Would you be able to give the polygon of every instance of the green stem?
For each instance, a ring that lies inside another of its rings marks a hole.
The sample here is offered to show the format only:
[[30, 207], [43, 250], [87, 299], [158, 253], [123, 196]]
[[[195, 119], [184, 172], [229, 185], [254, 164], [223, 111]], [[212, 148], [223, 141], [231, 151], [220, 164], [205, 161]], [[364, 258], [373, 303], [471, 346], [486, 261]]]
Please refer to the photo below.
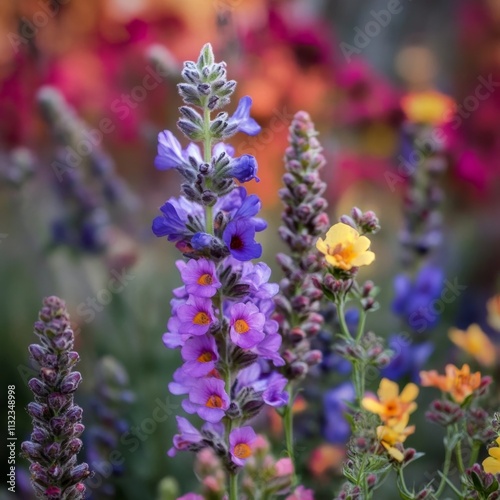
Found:
[[457, 464], [459, 471], [461, 475], [465, 473], [465, 468], [463, 462], [462, 452], [461, 447], [461, 441], [458, 441], [458, 442], [455, 449], [456, 453]]
[[[212, 148], [212, 139], [210, 131], [210, 110], [205, 106], [204, 113], [204, 139], [203, 143], [204, 151], [204, 160], [207, 164], [211, 162]], [[214, 234], [213, 221], [213, 210], [211, 206], [206, 206], [205, 209], [206, 229], [208, 234]], [[210, 180], [206, 178], [206, 187], [210, 189]]]
[[403, 471], [403, 467], [399, 467], [398, 473], [399, 483], [401, 488], [402, 486], [403, 493], [408, 497], [413, 497], [413, 495], [408, 489], [406, 485], [406, 484]]
[[287, 391], [289, 395], [289, 400], [284, 412], [284, 425], [286, 445], [287, 453], [291, 461], [294, 468], [292, 479], [292, 486], [295, 486], [297, 483], [297, 479], [295, 471], [294, 443], [293, 434], [293, 405], [294, 401], [293, 388], [291, 381], [287, 387]]
[[339, 322], [341, 329], [342, 336], [346, 338], [347, 339], [351, 337], [349, 330], [345, 321], [344, 308], [344, 300], [342, 299], [338, 301], [337, 300], [336, 306], [337, 304], [337, 314]]
[[[438, 489], [435, 494], [438, 499], [442, 493], [446, 485], [446, 478], [448, 474], [451, 463], [451, 459], [453, 451], [453, 448], [446, 447], [445, 454], [445, 459], [440, 483]], [[446, 442], [449, 442], [451, 438], [451, 434], [448, 428], [447, 438]]]
[[238, 497], [238, 478], [237, 474], [233, 473], [230, 473], [229, 478], [229, 500], [239, 500]]
[[360, 316], [355, 340], [357, 345], [359, 343], [364, 332], [366, 317], [367, 316], [366, 311], [362, 310], [360, 312]]
[[473, 443], [470, 460], [469, 463], [469, 467], [472, 467], [476, 461], [480, 450], [481, 444], [480, 442], [476, 441], [473, 442]]
[[353, 378], [355, 389], [355, 394], [357, 403], [361, 408], [361, 402], [365, 392], [364, 364], [354, 360], [353, 365]]

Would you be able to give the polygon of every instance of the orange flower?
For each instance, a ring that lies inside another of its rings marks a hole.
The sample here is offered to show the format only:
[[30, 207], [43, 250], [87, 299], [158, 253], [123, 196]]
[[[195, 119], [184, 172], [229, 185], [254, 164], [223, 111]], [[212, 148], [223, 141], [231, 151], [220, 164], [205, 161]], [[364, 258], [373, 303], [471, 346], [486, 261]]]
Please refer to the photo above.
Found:
[[496, 358], [495, 347], [489, 338], [477, 324], [471, 324], [466, 331], [464, 331], [454, 328], [450, 329], [449, 334], [449, 339], [464, 351], [476, 358], [479, 363], [485, 366], [490, 366], [494, 364]]
[[383, 378], [380, 383], [377, 393], [379, 398], [378, 400], [372, 397], [364, 397], [362, 401], [362, 406], [367, 410], [373, 413], [378, 414], [383, 422], [390, 426], [397, 424], [416, 409], [417, 405], [414, 401], [418, 395], [419, 391], [418, 387], [412, 383], [407, 384], [399, 395], [399, 385], [389, 379]]
[[313, 450], [309, 460], [309, 468], [314, 477], [321, 476], [330, 471], [335, 470], [340, 470], [342, 463], [345, 458], [345, 448], [344, 446], [328, 444], [323, 444]]
[[431, 125], [441, 125], [449, 121], [456, 107], [453, 99], [437, 91], [431, 90], [430, 91], [416, 92], [410, 93], [403, 97], [401, 101], [401, 105], [409, 121], [416, 123]]
[[495, 330], [500, 331], [500, 294], [498, 294], [488, 300], [487, 304], [488, 318], [488, 322]]
[[460, 404], [477, 389], [481, 386], [481, 376], [480, 372], [471, 373], [469, 365], [465, 364], [460, 369], [449, 363], [445, 368], [445, 375], [439, 375], [436, 370], [428, 371], [424, 371], [420, 372], [421, 382], [422, 386], [437, 387], [442, 391], [450, 394], [456, 403]]
[[401, 463], [404, 457], [402, 452], [394, 446], [398, 443], [403, 443], [409, 435], [413, 434], [415, 430], [415, 426], [407, 426], [409, 419], [409, 414], [407, 413], [393, 426], [381, 426], [377, 427], [377, 436], [380, 442], [392, 457]]

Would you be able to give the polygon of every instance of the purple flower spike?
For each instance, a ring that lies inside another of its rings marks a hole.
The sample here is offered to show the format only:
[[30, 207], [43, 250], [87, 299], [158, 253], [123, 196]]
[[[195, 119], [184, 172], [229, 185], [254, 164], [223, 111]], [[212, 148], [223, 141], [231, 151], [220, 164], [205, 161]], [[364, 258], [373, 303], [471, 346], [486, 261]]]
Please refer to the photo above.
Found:
[[250, 109], [252, 104], [252, 100], [249, 96], [245, 96], [240, 99], [238, 106], [234, 114], [229, 120], [229, 126], [237, 123], [237, 130], [251, 136], [257, 135], [262, 129], [254, 119], [250, 117]]
[[200, 380], [193, 386], [189, 395], [189, 402], [196, 406], [196, 412], [200, 417], [208, 422], [215, 423], [219, 422], [225, 415], [225, 411], [229, 406], [229, 398], [224, 389], [224, 381], [216, 378], [206, 378]]
[[158, 154], [155, 159], [154, 163], [156, 168], [160, 170], [167, 170], [181, 166], [184, 162], [183, 151], [179, 142], [171, 132], [166, 130], [158, 134]]
[[229, 222], [223, 234], [223, 239], [233, 257], [240, 261], [247, 261], [255, 258], [259, 258], [262, 254], [262, 248], [260, 244], [256, 243], [254, 239], [255, 235], [255, 226], [247, 219], [240, 219]]
[[231, 431], [229, 436], [230, 452], [233, 462], [240, 466], [244, 466], [247, 460], [252, 454], [252, 447], [257, 437], [252, 427], [248, 426], [237, 428]]
[[212, 303], [210, 299], [191, 296], [187, 303], [178, 309], [178, 316], [181, 323], [180, 328], [184, 332], [191, 335], [203, 335], [207, 333], [213, 321], [213, 316]]
[[196, 260], [192, 259], [186, 264], [182, 261], [178, 261], [178, 266], [181, 272], [182, 279], [186, 286], [186, 291], [190, 294], [199, 297], [209, 298], [214, 296], [221, 285], [221, 284], [216, 274], [216, 268], [214, 263], [205, 259]]
[[213, 336], [202, 335], [204, 336], [194, 337], [186, 341], [181, 351], [182, 357], [185, 362], [182, 369], [187, 374], [194, 377], [202, 377], [208, 374], [215, 368], [215, 364], [219, 357], [215, 340]]
[[265, 317], [254, 304], [249, 303], [245, 304], [241, 303], [235, 303], [230, 310], [230, 336], [232, 341], [241, 348], [248, 349], [255, 347], [264, 339], [265, 335], [263, 330], [266, 319]]

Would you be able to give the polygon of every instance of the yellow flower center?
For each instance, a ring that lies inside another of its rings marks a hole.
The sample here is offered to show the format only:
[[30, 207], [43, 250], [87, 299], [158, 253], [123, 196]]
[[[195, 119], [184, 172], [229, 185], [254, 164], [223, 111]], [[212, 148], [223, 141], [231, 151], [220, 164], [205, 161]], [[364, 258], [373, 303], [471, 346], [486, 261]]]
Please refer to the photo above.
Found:
[[234, 327], [235, 331], [239, 334], [243, 334], [249, 332], [250, 328], [248, 324], [245, 320], [241, 319], [239, 319], [235, 322]]
[[207, 273], [205, 273], [198, 278], [197, 283], [204, 286], [210, 285], [213, 283], [213, 279], [211, 275]]
[[214, 358], [213, 353], [209, 351], [207, 351], [203, 353], [197, 358], [197, 361], [204, 363], [206, 363], [212, 361]]
[[238, 443], [234, 448], [234, 452], [233, 452], [236, 457], [240, 459], [246, 459], [251, 456], [252, 452], [252, 451], [249, 445], [245, 443]]
[[193, 319], [193, 323], [199, 325], [206, 325], [210, 323], [210, 317], [204, 312], [198, 312], [194, 317]]
[[354, 249], [353, 243], [342, 244], [340, 243], [332, 248], [328, 245], [328, 254], [335, 258], [337, 262], [337, 266], [343, 269], [347, 270], [351, 267], [350, 263], [356, 256]]
[[213, 394], [208, 399], [206, 403], [206, 406], [210, 408], [221, 408], [222, 406], [222, 400], [220, 396]]

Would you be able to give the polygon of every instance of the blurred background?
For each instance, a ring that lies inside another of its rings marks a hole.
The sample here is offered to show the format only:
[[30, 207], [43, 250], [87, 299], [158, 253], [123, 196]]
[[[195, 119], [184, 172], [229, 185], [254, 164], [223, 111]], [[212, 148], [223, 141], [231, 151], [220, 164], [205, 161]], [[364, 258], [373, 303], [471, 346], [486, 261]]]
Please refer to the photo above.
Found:
[[[461, 284], [454, 300], [439, 309], [415, 343], [428, 346], [420, 365], [440, 369], [446, 361], [469, 359], [449, 344], [447, 329], [479, 323], [496, 346], [499, 336], [487, 321], [487, 301], [499, 291], [500, 193], [500, 1], [492, 0], [164, 0], [3, 0], [0, 5], [0, 317], [3, 402], [9, 384], [16, 385], [18, 444], [30, 434], [30, 423], [24, 408], [31, 399], [26, 383], [32, 375], [27, 348], [35, 339], [31, 329], [44, 296], [57, 295], [66, 300], [75, 328], [84, 381], [78, 394], [88, 431], [82, 456], [98, 471], [89, 487], [92, 498], [168, 498], [168, 490], [186, 492], [194, 486], [193, 458], [187, 454], [167, 457], [181, 400], [168, 394], [167, 385], [179, 361], [178, 353], [165, 349], [161, 340], [169, 315], [172, 289], [181, 283], [174, 262], [179, 256], [167, 241], [154, 238], [150, 227], [161, 203], [180, 192], [177, 172], [159, 172], [153, 166], [158, 131], [175, 128], [181, 102], [176, 90], [183, 60], [195, 60], [203, 43], [212, 42], [217, 59], [227, 61], [229, 78], [239, 81], [231, 111], [243, 95], [253, 97], [252, 114], [263, 128], [260, 136], [235, 138], [236, 153], [256, 155], [261, 182], [248, 187], [260, 196], [269, 227], [260, 237], [266, 262], [273, 268], [273, 281], [281, 279], [274, 252], [284, 250], [277, 234], [281, 210], [279, 195], [288, 130], [294, 112], [306, 109], [316, 124], [328, 163], [323, 171], [332, 221], [355, 206], [378, 213], [383, 229], [372, 241], [378, 260], [362, 273], [381, 287], [380, 310], [370, 317], [370, 328], [387, 339], [406, 330], [394, 301], [394, 278], [408, 267], [402, 245], [412, 177], [405, 171], [405, 96], [428, 95], [423, 112], [434, 113], [434, 101], [449, 96], [457, 105], [444, 119], [428, 120], [447, 132], [440, 154], [447, 167], [440, 170], [439, 239], [424, 258], [441, 273], [439, 283]], [[300, 472], [305, 484], [316, 484], [320, 498], [331, 498], [339, 479], [346, 435], [335, 434], [338, 411], [333, 422], [322, 394], [306, 388], [297, 419]], [[439, 428], [413, 439], [429, 455], [424, 465], [414, 465], [415, 482], [422, 484], [440, 465], [441, 450], [434, 447]], [[343, 373], [333, 361], [315, 374], [324, 392], [339, 386]], [[261, 419], [280, 455], [283, 439], [277, 417], [269, 413]], [[17, 460], [18, 498], [30, 499], [26, 460]], [[440, 295], [422, 278], [419, 291], [437, 300]], [[1, 464], [6, 464], [6, 448], [2, 445]]]

